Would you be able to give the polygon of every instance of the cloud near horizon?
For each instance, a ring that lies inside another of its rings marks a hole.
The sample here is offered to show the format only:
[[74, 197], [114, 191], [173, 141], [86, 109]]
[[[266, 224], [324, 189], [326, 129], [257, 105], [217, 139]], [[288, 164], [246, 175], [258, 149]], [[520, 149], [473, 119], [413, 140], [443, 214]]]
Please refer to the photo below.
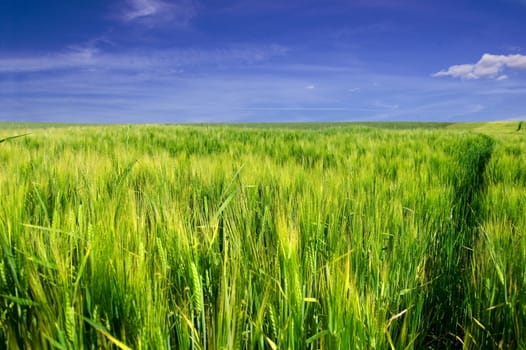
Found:
[[447, 76], [469, 80], [488, 78], [486, 79], [504, 80], [508, 78], [508, 76], [503, 74], [504, 69], [526, 70], [526, 55], [515, 54], [511, 55], [495, 55], [485, 53], [477, 63], [473, 64], [464, 64], [451, 66], [446, 70], [442, 70], [431, 75], [434, 77], [438, 77]]

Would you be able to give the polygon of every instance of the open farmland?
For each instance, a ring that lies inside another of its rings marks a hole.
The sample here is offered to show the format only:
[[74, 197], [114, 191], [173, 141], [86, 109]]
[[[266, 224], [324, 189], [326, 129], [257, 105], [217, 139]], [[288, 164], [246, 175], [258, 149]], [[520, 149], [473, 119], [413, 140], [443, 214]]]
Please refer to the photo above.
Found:
[[13, 349], [123, 348], [152, 349], [418, 349], [427, 348], [508, 349], [526, 348], [526, 130], [517, 131], [517, 123], [490, 123], [482, 124], [342, 124], [173, 126], [169, 125], [97, 126], [8, 125], [0, 130], [0, 138], [27, 133], [31, 135], [0, 143], [0, 345]]

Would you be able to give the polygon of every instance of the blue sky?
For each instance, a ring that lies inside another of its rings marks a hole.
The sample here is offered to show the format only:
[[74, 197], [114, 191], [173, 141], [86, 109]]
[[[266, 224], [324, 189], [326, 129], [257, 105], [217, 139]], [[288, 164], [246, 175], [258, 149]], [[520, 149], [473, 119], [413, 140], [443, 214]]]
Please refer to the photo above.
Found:
[[526, 119], [526, 0], [429, 1], [423, 0], [73, 0], [64, 1], [0, 0], [0, 121], [39, 121], [105, 123], [144, 123], [402, 120], [468, 121], [483, 120]]

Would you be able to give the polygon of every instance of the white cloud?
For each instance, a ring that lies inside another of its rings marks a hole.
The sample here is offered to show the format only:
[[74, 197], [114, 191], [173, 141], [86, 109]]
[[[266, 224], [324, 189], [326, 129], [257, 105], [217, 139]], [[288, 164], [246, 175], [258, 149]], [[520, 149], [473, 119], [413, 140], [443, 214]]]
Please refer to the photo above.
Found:
[[67, 69], [85, 67], [96, 65], [100, 60], [97, 49], [89, 47], [87, 48], [82, 48], [70, 48], [69, 50], [58, 53], [47, 54], [43, 55], [0, 57], [0, 73], [11, 73], [32, 72], [47, 71], [61, 69]]
[[445, 70], [440, 71], [431, 75], [434, 77], [448, 76], [456, 78], [467, 79], [469, 80], [474, 79], [486, 78], [500, 80], [505, 80], [509, 76], [501, 74], [504, 69], [522, 69], [526, 70], [526, 55], [515, 54], [513, 55], [502, 55], [484, 54], [478, 62], [474, 64], [468, 64], [454, 65]]
[[315, 89], [315, 85], [311, 84], [306, 86], [305, 85], [305, 89], [309, 90], [313, 90]]
[[123, 18], [130, 21], [135, 19], [154, 15], [159, 12], [162, 7], [163, 7], [164, 3], [158, 1], [146, 0], [133, 0], [129, 2], [129, 7], [123, 14]]
[[194, 49], [190, 50], [157, 50], [110, 53], [101, 50], [94, 46], [84, 47], [80, 46], [70, 47], [63, 51], [39, 55], [13, 56], [0, 56], [0, 73], [17, 73], [40, 72], [63, 70], [73, 70], [92, 69], [122, 71], [127, 70], [131, 71], [146, 72], [151, 70], [169, 72], [180, 71], [186, 66], [193, 66], [224, 67], [257, 64], [278, 57], [286, 55], [288, 51], [286, 47], [275, 45], [265, 46], [234, 46], [217, 49], [201, 50]]
[[149, 26], [156, 26], [162, 24], [169, 23], [183, 27], [187, 26], [191, 20], [196, 14], [196, 7], [193, 0], [185, 0], [169, 1], [171, 2], [160, 0], [126, 0], [126, 4], [118, 17], [125, 22], [137, 22]]

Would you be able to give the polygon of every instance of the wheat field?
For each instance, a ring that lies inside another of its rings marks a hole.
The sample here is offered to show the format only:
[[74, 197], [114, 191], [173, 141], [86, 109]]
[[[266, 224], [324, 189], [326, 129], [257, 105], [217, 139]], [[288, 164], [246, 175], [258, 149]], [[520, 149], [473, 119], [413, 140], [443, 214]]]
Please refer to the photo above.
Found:
[[468, 124], [406, 124], [174, 125], [121, 125], [105, 126], [0, 124], [0, 239], [0, 347], [15, 349], [499, 349], [526, 349], [526, 135], [514, 122]]

